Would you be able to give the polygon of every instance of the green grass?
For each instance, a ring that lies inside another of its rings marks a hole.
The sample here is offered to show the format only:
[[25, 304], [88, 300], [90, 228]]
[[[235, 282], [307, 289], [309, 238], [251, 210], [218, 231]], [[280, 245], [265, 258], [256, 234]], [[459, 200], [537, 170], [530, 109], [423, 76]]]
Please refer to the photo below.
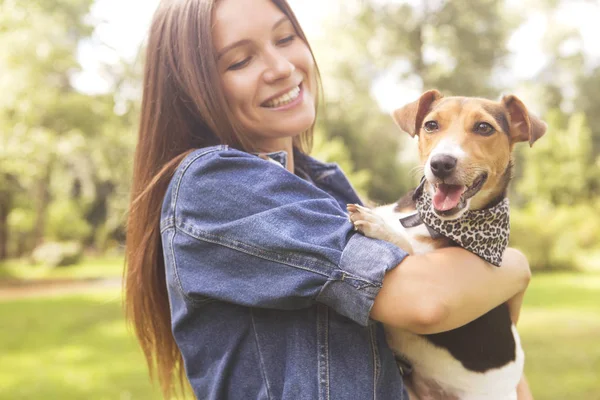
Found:
[[[0, 361], [0, 399], [83, 399], [87, 400], [118, 399], [159, 399], [158, 391], [148, 383], [145, 363], [135, 341], [123, 322], [119, 289], [114, 289], [90, 294], [0, 301], [0, 342], [2, 346]], [[527, 357], [526, 372], [536, 400], [560, 400], [565, 399], [600, 400], [600, 274], [557, 273], [544, 275], [535, 275], [527, 294], [519, 328]]]
[[64, 267], [50, 268], [43, 266], [32, 266], [25, 260], [13, 260], [0, 263], [0, 280], [5, 279], [17, 279], [21, 280], [44, 279], [80, 279], [121, 277], [123, 269], [124, 263], [122, 256], [114, 255], [116, 256], [94, 257], [85, 257], [80, 264]]
[[526, 355], [526, 373], [536, 400], [565, 399], [600, 400], [600, 274], [596, 273], [581, 274], [563, 273], [535, 275], [526, 295], [523, 311], [520, 319], [519, 328]]
[[129, 399], [141, 399], [146, 400], [159, 399], [158, 391], [153, 389], [148, 381], [145, 361], [132, 336], [126, 328], [122, 315], [119, 290], [115, 289], [91, 295], [75, 295], [29, 299], [0, 302], [0, 342], [2, 346], [2, 355], [0, 359], [0, 399], [79, 399], [83, 400], [100, 399], [112, 400]]

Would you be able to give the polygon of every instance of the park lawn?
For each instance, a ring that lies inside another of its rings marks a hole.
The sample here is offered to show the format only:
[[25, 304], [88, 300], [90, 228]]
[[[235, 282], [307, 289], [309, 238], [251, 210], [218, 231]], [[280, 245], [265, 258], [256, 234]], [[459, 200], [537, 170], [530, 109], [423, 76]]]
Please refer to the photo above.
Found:
[[148, 380], [144, 359], [133, 338], [126, 328], [120, 303], [120, 292], [118, 288], [84, 295], [51, 296], [0, 302], [0, 342], [2, 346], [2, 354], [0, 358], [0, 399], [79, 399], [128, 400], [141, 399], [145, 400], [160, 399], [157, 390], [153, 390]]
[[600, 400], [600, 272], [579, 274], [569, 273], [535, 274], [526, 295], [525, 302], [518, 327], [526, 355], [526, 373], [536, 400], [565, 399]]
[[31, 280], [72, 279], [91, 279], [112, 278], [121, 277], [123, 273], [124, 263], [123, 255], [112, 255], [114, 256], [90, 257], [84, 257], [81, 263], [72, 266], [52, 268], [32, 265], [25, 260], [12, 260], [0, 263], [0, 280], [5, 279]]
[[[0, 399], [14, 399], [141, 399], [146, 400], [159, 399], [158, 391], [149, 384], [142, 355], [123, 321], [118, 288], [86, 295], [49, 296], [30, 299], [0, 301], [0, 340], [2, 344], [2, 356], [0, 360]], [[526, 372], [537, 400], [573, 399], [600, 400], [600, 274], [558, 273], [534, 276], [527, 294], [519, 328], [527, 355]]]

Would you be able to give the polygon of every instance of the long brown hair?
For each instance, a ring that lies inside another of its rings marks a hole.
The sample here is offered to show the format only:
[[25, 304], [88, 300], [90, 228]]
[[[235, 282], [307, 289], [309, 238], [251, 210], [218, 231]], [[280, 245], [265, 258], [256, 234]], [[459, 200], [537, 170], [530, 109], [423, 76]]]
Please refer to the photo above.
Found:
[[[162, 202], [169, 183], [179, 163], [194, 149], [217, 144], [225, 144], [241, 150], [252, 151], [252, 145], [244, 138], [231, 115], [221, 88], [211, 30], [213, 11], [218, 0], [162, 0], [154, 15], [148, 38], [145, 61], [144, 81], [138, 142], [135, 153], [131, 199], [127, 224], [126, 263], [124, 274], [124, 304], [127, 320], [132, 324], [146, 358], [151, 378], [158, 378], [164, 397], [169, 398], [184, 386], [183, 360], [171, 331], [171, 322], [159, 225]], [[309, 45], [293, 12], [285, 0], [271, 0], [293, 23], [299, 37]], [[308, 152], [312, 143], [312, 128], [295, 138], [294, 145], [299, 151]], [[319, 72], [316, 67], [316, 79], [320, 88]]]

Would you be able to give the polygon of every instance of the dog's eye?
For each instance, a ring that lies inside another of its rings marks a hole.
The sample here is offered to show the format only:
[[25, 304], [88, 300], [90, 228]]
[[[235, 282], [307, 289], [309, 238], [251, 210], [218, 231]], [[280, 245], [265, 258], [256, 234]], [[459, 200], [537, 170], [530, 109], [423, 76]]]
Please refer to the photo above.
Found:
[[424, 124], [424, 128], [427, 132], [431, 133], [435, 131], [439, 130], [439, 126], [437, 122], [435, 121], [428, 121]]
[[491, 124], [484, 122], [478, 122], [480, 123], [476, 123], [474, 128], [474, 132], [480, 135], [487, 136], [488, 136], [492, 135], [495, 131], [495, 130]]

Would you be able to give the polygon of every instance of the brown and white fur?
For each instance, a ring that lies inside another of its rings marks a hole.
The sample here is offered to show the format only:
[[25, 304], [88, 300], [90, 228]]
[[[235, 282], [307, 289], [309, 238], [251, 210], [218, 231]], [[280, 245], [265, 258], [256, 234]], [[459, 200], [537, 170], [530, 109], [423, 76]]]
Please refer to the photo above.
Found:
[[[443, 185], [456, 185], [462, 194], [459, 202], [452, 209], [434, 210], [441, 218], [452, 220], [461, 218], [467, 210], [480, 210], [494, 206], [505, 198], [511, 175], [511, 153], [516, 142], [528, 141], [531, 145], [545, 133], [547, 124], [529, 114], [523, 103], [514, 96], [505, 96], [498, 102], [478, 98], [458, 97], [443, 97], [438, 91], [432, 90], [425, 93], [416, 101], [394, 111], [393, 116], [400, 128], [413, 136], [419, 136], [419, 153], [426, 181], [424, 188], [433, 195]], [[523, 372], [524, 356], [517, 331], [511, 321], [507, 304], [503, 304], [476, 320], [456, 330], [433, 335], [417, 335], [403, 330], [386, 327], [387, 339], [392, 349], [409, 360], [414, 368], [411, 378], [413, 388], [420, 399], [501, 400], [516, 399], [516, 388]], [[457, 245], [445, 237], [433, 239], [424, 225], [405, 229], [398, 220], [416, 212], [411, 192], [396, 203], [371, 210], [350, 204], [348, 210], [356, 229], [368, 236], [393, 242], [412, 254], [424, 253], [437, 248]], [[444, 161], [451, 161], [444, 170]]]

